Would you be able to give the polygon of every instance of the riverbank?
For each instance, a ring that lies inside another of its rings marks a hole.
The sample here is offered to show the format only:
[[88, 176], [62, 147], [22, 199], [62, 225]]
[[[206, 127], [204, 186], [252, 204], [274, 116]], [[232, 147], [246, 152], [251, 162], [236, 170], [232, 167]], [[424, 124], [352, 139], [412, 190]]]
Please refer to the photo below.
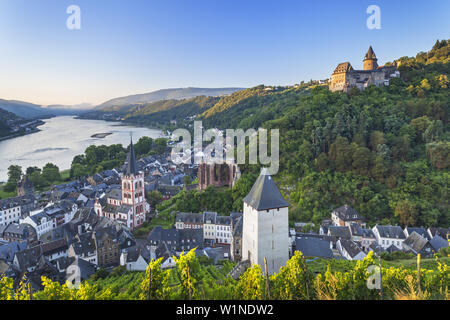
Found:
[[28, 135], [34, 133], [41, 131], [38, 127], [44, 125], [45, 123], [44, 121], [40, 120], [34, 120], [28, 125], [22, 128], [22, 131], [17, 132], [13, 134], [1, 137], [0, 136], [0, 141], [2, 141], [15, 138], [22, 136]]
[[[0, 142], [0, 181], [4, 181], [8, 180], [7, 169], [10, 165], [18, 165], [24, 169], [35, 166], [39, 168], [43, 167], [48, 163], [52, 163], [58, 166], [62, 170], [70, 169], [74, 157], [84, 153], [87, 148], [92, 145], [104, 145], [108, 146], [118, 144], [128, 147], [130, 140], [130, 131], [132, 134], [133, 140], [138, 141], [141, 137], [146, 136], [156, 139], [162, 136], [161, 130], [155, 130], [134, 126], [127, 126], [120, 122], [111, 122], [95, 120], [75, 119], [74, 116], [61, 116], [45, 120], [45, 124], [39, 127], [34, 134], [28, 134], [10, 139], [6, 139]], [[101, 138], [93, 138], [92, 136], [101, 133], [112, 133]]]

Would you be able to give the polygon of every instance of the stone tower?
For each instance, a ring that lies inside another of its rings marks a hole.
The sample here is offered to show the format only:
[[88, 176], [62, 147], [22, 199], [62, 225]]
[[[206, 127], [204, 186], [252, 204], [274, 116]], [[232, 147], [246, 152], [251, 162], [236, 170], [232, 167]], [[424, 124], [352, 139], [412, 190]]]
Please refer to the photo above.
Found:
[[289, 258], [288, 211], [289, 204], [285, 201], [269, 173], [264, 167], [248, 195], [244, 198], [242, 242], [242, 261], [249, 260], [252, 265], [259, 264], [264, 272], [264, 258], [267, 259], [268, 272], [271, 274], [278, 272], [280, 267], [286, 264]]
[[122, 204], [128, 205], [132, 207], [132, 213], [127, 220], [127, 225], [132, 229], [136, 228], [142, 225], [145, 220], [146, 205], [144, 179], [144, 173], [139, 171], [137, 166], [133, 144], [131, 139], [130, 147], [125, 170], [122, 176]]
[[363, 70], [374, 70], [378, 68], [377, 60], [376, 56], [371, 46], [370, 46], [367, 53], [366, 54], [363, 61]]

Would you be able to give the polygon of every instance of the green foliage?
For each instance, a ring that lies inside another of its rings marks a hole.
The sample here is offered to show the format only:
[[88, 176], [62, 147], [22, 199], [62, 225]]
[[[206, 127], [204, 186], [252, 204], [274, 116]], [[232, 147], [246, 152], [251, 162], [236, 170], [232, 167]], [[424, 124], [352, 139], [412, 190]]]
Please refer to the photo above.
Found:
[[[42, 276], [43, 291], [34, 292], [32, 297], [24, 279], [15, 288], [12, 279], [5, 277], [0, 277], [0, 300], [28, 300], [32, 298], [40, 300], [147, 300], [150, 292], [150, 299], [216, 299], [233, 299], [256, 300], [271, 299], [291, 300], [300, 299], [318, 299], [375, 300], [380, 299], [379, 291], [367, 288], [367, 279], [372, 275], [368, 271], [369, 266], [378, 264], [370, 252], [363, 261], [327, 260], [320, 259], [308, 262], [300, 252], [295, 252], [293, 256], [279, 272], [269, 276], [269, 288], [266, 287], [267, 280], [263, 274], [260, 266], [256, 265], [246, 270], [237, 281], [227, 276], [235, 264], [228, 261], [219, 266], [204, 264], [195, 256], [195, 248], [188, 253], [184, 253], [177, 259], [175, 269], [161, 270], [161, 259], [149, 263], [146, 272], [129, 272], [91, 277], [88, 281], [84, 281], [78, 289], [70, 289], [67, 285], [56, 283]], [[382, 260], [383, 291], [385, 299], [450, 299], [448, 289], [450, 282], [449, 256], [436, 255], [434, 259], [425, 259], [421, 262], [420, 277], [420, 292], [417, 286], [417, 275], [416, 258], [410, 259], [407, 254], [396, 253], [391, 261]], [[149, 277], [151, 273], [151, 285], [149, 293]]]

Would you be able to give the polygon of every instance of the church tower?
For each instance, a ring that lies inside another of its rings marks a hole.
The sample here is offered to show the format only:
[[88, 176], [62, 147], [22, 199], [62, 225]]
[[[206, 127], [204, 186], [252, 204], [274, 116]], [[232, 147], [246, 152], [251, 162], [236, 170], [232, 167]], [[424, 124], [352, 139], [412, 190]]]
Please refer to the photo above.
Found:
[[288, 204], [284, 199], [266, 168], [263, 168], [259, 176], [248, 195], [244, 198], [242, 242], [242, 260], [249, 260], [252, 265], [259, 264], [264, 272], [264, 257], [267, 261], [268, 272], [272, 274], [279, 271], [280, 267], [285, 265], [289, 258], [289, 247]]
[[142, 225], [145, 220], [145, 216], [147, 205], [145, 198], [144, 173], [139, 171], [137, 166], [133, 144], [132, 140], [131, 138], [130, 149], [127, 159], [125, 171], [123, 172], [122, 179], [122, 204], [130, 206], [131, 209], [127, 219], [127, 226], [134, 229]]
[[378, 67], [377, 60], [376, 56], [371, 46], [370, 46], [367, 53], [366, 54], [363, 61], [363, 70], [374, 70]]

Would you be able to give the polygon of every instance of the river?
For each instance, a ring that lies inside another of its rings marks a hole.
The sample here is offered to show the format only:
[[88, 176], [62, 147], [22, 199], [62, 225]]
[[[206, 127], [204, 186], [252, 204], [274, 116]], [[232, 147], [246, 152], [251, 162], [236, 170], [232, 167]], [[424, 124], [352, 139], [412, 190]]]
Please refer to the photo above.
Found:
[[[130, 141], [130, 131], [132, 134], [134, 143], [143, 136], [148, 136], [152, 138], [157, 138], [162, 136], [162, 132], [157, 129], [150, 129], [141, 127], [125, 126], [118, 122], [110, 122], [98, 120], [94, 120], [76, 119], [72, 116], [60, 116], [44, 120], [45, 124], [38, 127], [41, 131], [27, 135], [7, 140], [0, 141], [0, 181], [7, 181], [7, 169], [12, 164], [21, 166], [24, 173], [27, 167], [34, 166], [41, 168], [48, 162], [54, 163], [62, 170], [69, 169], [74, 156], [84, 153], [85, 149], [91, 145], [104, 145], [121, 144], [127, 147]], [[90, 136], [100, 133], [112, 133], [102, 138], [94, 138]]]

